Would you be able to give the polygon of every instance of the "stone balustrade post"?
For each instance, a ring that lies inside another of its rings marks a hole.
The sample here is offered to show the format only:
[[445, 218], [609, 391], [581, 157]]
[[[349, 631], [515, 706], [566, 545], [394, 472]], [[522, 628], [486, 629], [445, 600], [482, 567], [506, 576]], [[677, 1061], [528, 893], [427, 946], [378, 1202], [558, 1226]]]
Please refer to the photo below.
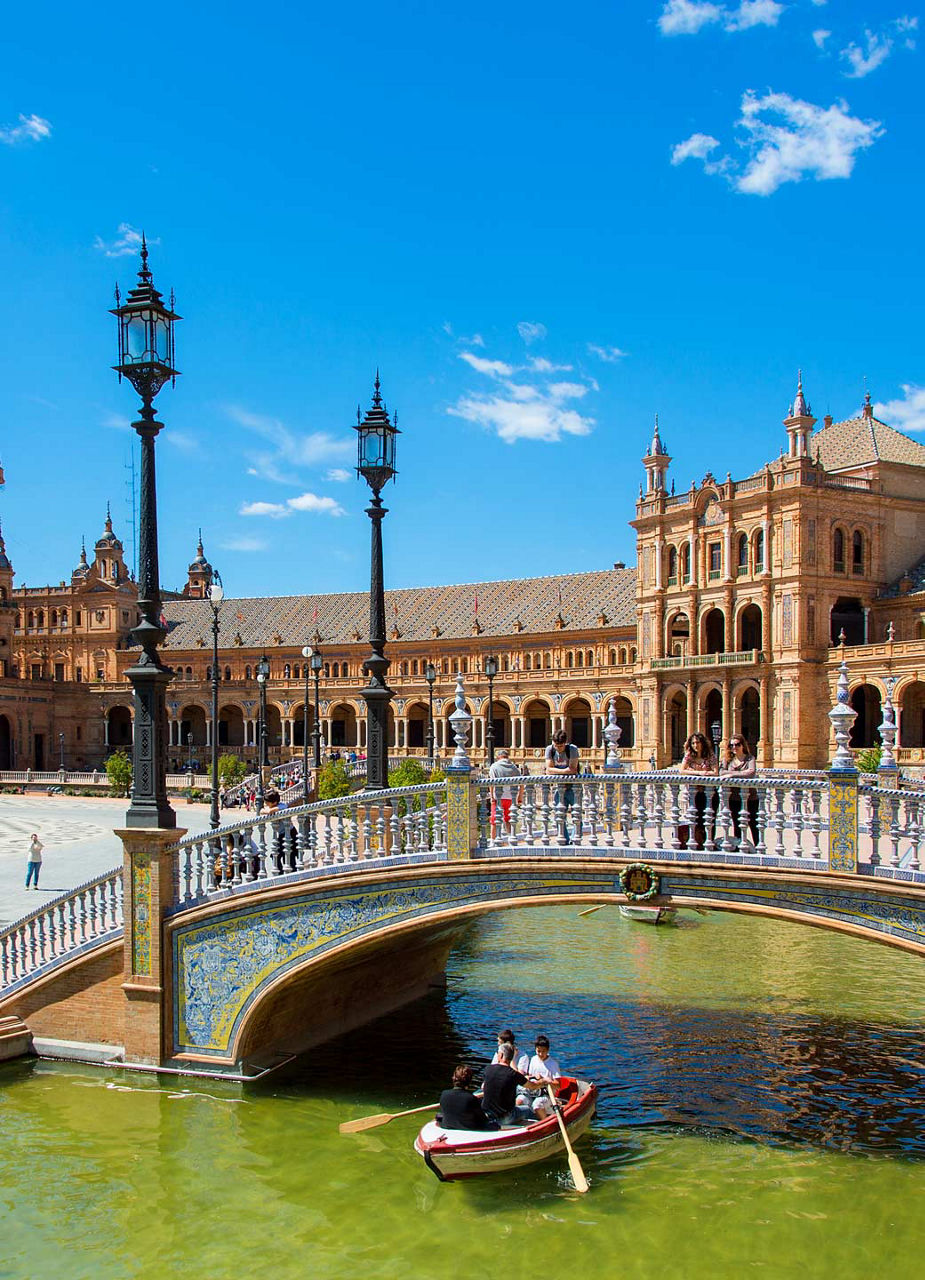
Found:
[[177, 900], [176, 845], [186, 833], [184, 829], [116, 829], [115, 834], [122, 840], [124, 853], [124, 965], [122, 989], [126, 996], [123, 1038], [126, 1062], [159, 1065], [171, 1054], [167, 1023], [171, 1015], [169, 958], [164, 951], [164, 914]]
[[467, 754], [468, 734], [473, 720], [466, 708], [462, 676], [458, 675], [455, 697], [456, 710], [448, 717], [453, 728], [456, 745], [454, 756], [446, 765], [447, 784], [447, 855], [450, 860], [470, 859], [478, 841], [477, 788], [471, 776], [471, 762]]
[[835, 704], [828, 714], [834, 729], [836, 748], [828, 773], [829, 785], [829, 830], [828, 869], [832, 872], [853, 874], [857, 872], [858, 854], [858, 772], [848, 745], [851, 729], [857, 713], [850, 707], [847, 663], [843, 656], [839, 671]]

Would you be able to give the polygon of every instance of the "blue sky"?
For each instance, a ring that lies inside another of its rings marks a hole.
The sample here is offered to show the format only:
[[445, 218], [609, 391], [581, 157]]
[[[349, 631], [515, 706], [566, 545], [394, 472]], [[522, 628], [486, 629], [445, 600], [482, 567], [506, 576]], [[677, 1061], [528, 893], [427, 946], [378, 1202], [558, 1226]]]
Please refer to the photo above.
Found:
[[161, 392], [158, 452], [162, 580], [182, 586], [198, 528], [232, 595], [360, 589], [369, 584], [367, 489], [353, 474], [356, 403], [367, 405], [378, 365], [388, 408], [399, 410], [398, 483], [387, 490], [386, 575], [392, 587], [593, 569], [636, 558], [630, 520], [656, 411], [679, 489], [710, 470], [742, 476], [779, 451], [798, 366], [817, 416], [854, 414], [868, 385], [882, 416], [903, 430], [925, 430], [922, 324], [922, 38], [917, 10], [889, 0], [668, 0], [449, 6], [421, 3], [247, 6], [162, 3], [135, 27], [125, 6], [44, 4], [7, 13], [0, 80], [0, 269], [3, 281], [0, 456], [7, 476], [0, 517], [20, 585], [58, 581], [77, 563], [81, 533], [97, 538], [110, 499], [116, 528], [131, 547], [128, 479], [135, 397], [114, 375], [113, 285], [133, 282], [139, 230], [147, 231], [156, 283], [177, 293], [178, 386]]

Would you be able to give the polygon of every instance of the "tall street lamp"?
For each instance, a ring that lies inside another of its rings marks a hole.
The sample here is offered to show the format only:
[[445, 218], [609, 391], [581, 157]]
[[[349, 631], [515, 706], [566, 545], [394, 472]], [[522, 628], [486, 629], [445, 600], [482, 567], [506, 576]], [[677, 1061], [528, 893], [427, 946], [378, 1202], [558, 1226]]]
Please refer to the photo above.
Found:
[[313, 650], [311, 646], [305, 646], [302, 650], [302, 656], [306, 661], [304, 667], [304, 679], [305, 683], [303, 709], [303, 800], [306, 805], [309, 801], [310, 791], [309, 768], [309, 731], [308, 727], [309, 707], [309, 675], [310, 669], [308, 659], [312, 658]]
[[321, 671], [323, 666], [323, 658], [320, 648], [309, 649], [310, 663], [314, 681], [314, 720], [312, 732], [313, 756], [313, 762], [315, 770], [320, 770], [321, 764], [321, 741], [319, 684]]
[[208, 597], [212, 612], [212, 632], [213, 642], [211, 684], [212, 699], [211, 790], [210, 825], [213, 830], [220, 825], [219, 797], [218, 749], [219, 686], [219, 658], [218, 653], [219, 615], [224, 593], [220, 576], [217, 571], [213, 571], [213, 579], [209, 588]]
[[483, 671], [487, 679], [489, 688], [488, 703], [488, 712], [486, 720], [486, 742], [489, 766], [494, 763], [494, 737], [493, 712], [493, 682], [498, 673], [498, 659], [493, 656], [489, 656], [484, 659], [483, 666]]
[[59, 735], [59, 770], [64, 773], [65, 767], [65, 736], [62, 731]]
[[190, 730], [187, 735], [188, 757], [188, 773], [193, 774], [193, 761], [192, 756], [193, 738], [193, 734]]
[[432, 662], [428, 662], [425, 668], [425, 675], [428, 685], [429, 705], [427, 739], [427, 753], [433, 767], [435, 743], [434, 702], [434, 686], [437, 676], [436, 668]]
[[393, 694], [384, 679], [391, 663], [384, 653], [386, 638], [381, 524], [386, 512], [381, 500], [381, 489], [395, 474], [395, 438], [399, 430], [391, 421], [382, 401], [379, 376], [377, 370], [372, 404], [365, 417], [357, 409], [358, 455], [357, 471], [367, 482], [373, 494], [372, 502], [366, 513], [371, 519], [370, 638], [371, 652], [362, 666], [369, 676], [369, 684], [360, 692], [367, 706], [367, 791], [381, 790], [388, 786], [388, 706]]
[[155, 460], [155, 439], [163, 424], [156, 419], [153, 400], [167, 381], [175, 382], [173, 323], [182, 318], [173, 310], [173, 297], [166, 307], [148, 268], [148, 250], [143, 236], [138, 281], [123, 303], [117, 287], [115, 308], [111, 312], [118, 321], [119, 361], [114, 370], [129, 379], [142, 401], [139, 419], [132, 424], [141, 439], [141, 458], [138, 557], [139, 568], [138, 599], [139, 622], [131, 633], [141, 649], [137, 658], [125, 673], [133, 686], [134, 722], [132, 794], [125, 821], [128, 828], [176, 828], [176, 814], [168, 802], [166, 788], [167, 744], [166, 687], [174, 674], [162, 663], [157, 650], [166, 633], [161, 610], [158, 550]]
[[259, 695], [258, 762], [259, 771], [268, 766], [267, 748], [267, 683], [270, 673], [270, 661], [264, 654], [256, 663], [256, 674]]

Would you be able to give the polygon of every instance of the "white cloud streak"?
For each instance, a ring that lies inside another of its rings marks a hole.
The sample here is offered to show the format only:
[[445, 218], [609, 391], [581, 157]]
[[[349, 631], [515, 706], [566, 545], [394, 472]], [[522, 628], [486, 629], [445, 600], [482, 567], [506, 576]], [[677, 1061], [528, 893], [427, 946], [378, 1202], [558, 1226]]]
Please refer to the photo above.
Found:
[[339, 483], [344, 483], [348, 481], [352, 478], [352, 473], [348, 470], [344, 468], [330, 468], [325, 475], [325, 479], [330, 482]]
[[249, 553], [262, 551], [266, 550], [268, 545], [265, 540], [259, 538], [241, 537], [232, 537], [220, 543], [221, 549], [225, 550]]
[[731, 8], [705, 0], [666, 0], [657, 25], [664, 36], [695, 35], [707, 26], [721, 26], [726, 32], [733, 33], [761, 26], [770, 27], [776, 26], [784, 10], [784, 5], [776, 0], [741, 0], [737, 8]]
[[51, 136], [52, 127], [49, 121], [35, 114], [26, 115], [19, 113], [17, 124], [0, 126], [0, 143], [10, 146], [15, 146], [45, 140]]
[[625, 358], [628, 353], [616, 346], [603, 346], [589, 343], [587, 346], [588, 351], [602, 361], [606, 363], [616, 363]]
[[266, 415], [258, 414], [237, 405], [226, 406], [226, 414], [236, 423], [271, 443], [273, 449], [250, 455], [249, 473], [280, 484], [298, 485], [302, 482], [297, 473], [300, 468], [314, 467], [348, 457], [355, 447], [351, 440], [332, 436], [325, 432], [296, 433], [279, 420]]
[[851, 117], [846, 103], [840, 100], [827, 109], [792, 97], [788, 94], [770, 92], [761, 97], [749, 90], [742, 96], [740, 117], [735, 123], [741, 134], [737, 142], [747, 155], [743, 162], [728, 156], [712, 157], [718, 142], [711, 135], [695, 134], [672, 149], [672, 164], [679, 164], [688, 159], [699, 159], [707, 173], [723, 174], [738, 193], [768, 196], [785, 183], [799, 181], [806, 177], [823, 180], [850, 177], [858, 152], [870, 147], [884, 133], [879, 121]]
[[461, 352], [459, 358], [465, 362], [476, 371], [490, 376], [503, 377], [510, 377], [515, 371], [513, 366], [501, 361], [485, 359], [468, 352]]
[[525, 344], [530, 346], [533, 342], [543, 340], [547, 335], [547, 329], [542, 323], [521, 321], [517, 326], [518, 333]]
[[918, 29], [918, 17], [903, 16], [897, 19], [878, 31], [865, 28], [863, 43], [859, 44], [852, 42], [840, 51], [840, 58], [849, 65], [844, 74], [850, 78], [863, 78], [883, 64], [892, 54], [897, 38], [904, 49], [915, 49], [915, 40], [913, 34]]
[[812, 38], [818, 50], [823, 50], [826, 41], [831, 37], [832, 33], [830, 30], [822, 29], [817, 29], [812, 32]]
[[874, 405], [874, 416], [903, 432], [925, 432], [925, 388], [912, 384], [902, 384], [903, 397]]
[[595, 419], [579, 414], [569, 403], [582, 398], [597, 384], [572, 381], [541, 383], [511, 380], [515, 373], [545, 375], [570, 368], [541, 358], [530, 358], [527, 368], [519, 369], [502, 361], [484, 359], [460, 352], [460, 357], [474, 370], [497, 383], [497, 390], [490, 393], [470, 392], [463, 395], [446, 411], [451, 415], [480, 426], [495, 433], [504, 442], [512, 444], [519, 440], [557, 442], [567, 435], [580, 436], [590, 434]]
[[311, 492], [306, 492], [283, 503], [260, 501], [244, 502], [239, 509], [239, 514], [246, 517], [266, 517], [274, 519], [287, 518], [296, 512], [306, 512], [337, 517], [344, 515], [345, 511], [333, 498], [317, 495]]
[[[142, 232], [125, 221], [118, 225], [116, 238], [110, 241], [105, 241], [101, 236], [96, 236], [94, 242], [94, 248], [110, 258], [134, 255], [140, 252], [142, 243]], [[147, 239], [148, 246], [160, 244], [160, 239]]]

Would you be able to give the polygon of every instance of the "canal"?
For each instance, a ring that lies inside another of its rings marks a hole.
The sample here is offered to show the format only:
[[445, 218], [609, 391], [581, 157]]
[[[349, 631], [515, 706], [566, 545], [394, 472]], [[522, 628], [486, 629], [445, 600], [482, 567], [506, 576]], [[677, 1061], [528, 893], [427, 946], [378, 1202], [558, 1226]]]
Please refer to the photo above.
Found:
[[[624, 922], [612, 906], [582, 919], [572, 907], [497, 912], [472, 925], [450, 957], [447, 991], [325, 1047], [261, 1088], [160, 1079], [49, 1063], [16, 1063], [0, 1067], [0, 1278], [145, 1278], [187, 1274], [214, 1280], [257, 1274], [325, 1280], [507, 1276], [526, 1277], [792, 1277], [919, 1276], [925, 1192], [925, 996], [921, 959], [879, 945], [790, 923], [736, 915], [683, 913], [676, 928]], [[343, 1119], [423, 1104], [438, 1095], [459, 1060], [483, 1064], [503, 1026], [512, 1026], [524, 1046], [545, 1030], [564, 1070], [590, 1076], [602, 1085], [598, 1120], [577, 1149], [593, 1189], [578, 1197], [562, 1164], [546, 1164], [487, 1180], [441, 1185], [411, 1150], [417, 1117], [349, 1137], [336, 1132]]]

